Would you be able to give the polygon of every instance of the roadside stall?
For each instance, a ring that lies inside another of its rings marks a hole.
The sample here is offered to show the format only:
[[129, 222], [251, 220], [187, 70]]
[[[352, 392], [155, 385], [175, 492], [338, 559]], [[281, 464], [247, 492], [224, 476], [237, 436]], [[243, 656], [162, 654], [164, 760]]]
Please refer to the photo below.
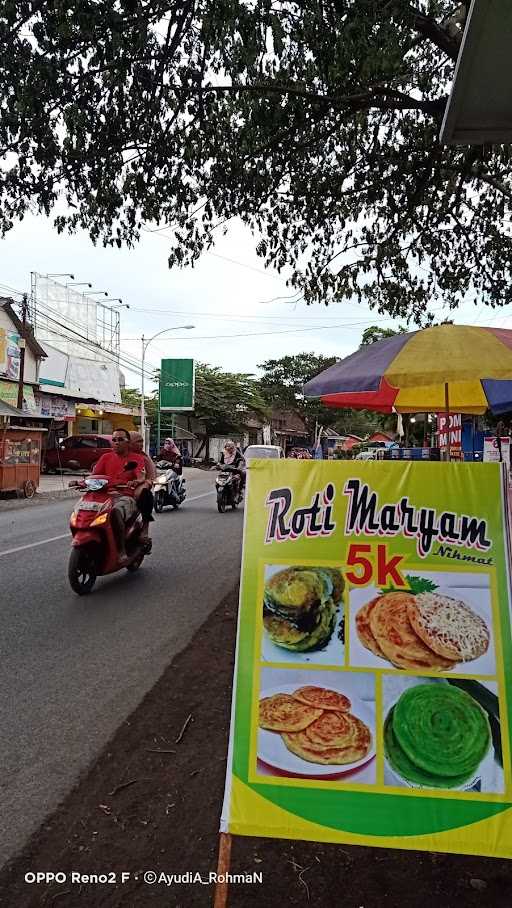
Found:
[[45, 429], [11, 424], [11, 418], [22, 418], [27, 415], [4, 402], [0, 401], [0, 494], [14, 492], [20, 497], [32, 498], [36, 492], [39, 484], [42, 441]]
[[[365, 409], [385, 413], [430, 413], [445, 414], [448, 426], [452, 414], [482, 415], [489, 409], [495, 414], [512, 411], [512, 330], [444, 324], [408, 333], [398, 334], [362, 348], [318, 375], [304, 386], [305, 397], [320, 398], [325, 405], [337, 408]], [[443, 459], [452, 460], [451, 432], [447, 432], [447, 441]], [[432, 460], [440, 457], [437, 448]]]

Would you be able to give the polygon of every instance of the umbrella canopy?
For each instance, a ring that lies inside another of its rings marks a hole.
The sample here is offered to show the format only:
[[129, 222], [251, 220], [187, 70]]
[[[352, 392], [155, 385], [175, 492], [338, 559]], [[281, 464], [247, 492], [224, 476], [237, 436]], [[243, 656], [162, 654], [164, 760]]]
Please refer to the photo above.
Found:
[[327, 369], [304, 386], [304, 396], [320, 398], [328, 406], [389, 412], [439, 412], [449, 408], [457, 412], [482, 415], [489, 407], [495, 414], [512, 410], [512, 330], [446, 324], [408, 333], [399, 334], [364, 347]]

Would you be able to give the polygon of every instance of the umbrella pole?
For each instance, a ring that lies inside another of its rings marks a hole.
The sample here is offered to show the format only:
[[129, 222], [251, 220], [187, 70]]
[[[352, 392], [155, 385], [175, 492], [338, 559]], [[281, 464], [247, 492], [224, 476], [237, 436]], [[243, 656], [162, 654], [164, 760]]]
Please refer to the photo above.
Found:
[[450, 436], [449, 397], [449, 388], [448, 383], [445, 383], [445, 411], [446, 415], [447, 435], [447, 460], [450, 461], [451, 452], [450, 447]]

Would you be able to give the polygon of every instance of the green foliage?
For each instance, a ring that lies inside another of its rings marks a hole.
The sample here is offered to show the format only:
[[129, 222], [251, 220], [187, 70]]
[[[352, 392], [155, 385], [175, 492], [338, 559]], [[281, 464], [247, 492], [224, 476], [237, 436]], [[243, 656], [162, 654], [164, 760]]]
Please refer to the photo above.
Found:
[[438, 135], [461, 38], [461, 25], [452, 22], [453, 0], [275, 0], [101, 0], [54, 0], [50, 3], [7, 0], [0, 9], [0, 231], [6, 231], [30, 209], [50, 213], [58, 198], [68, 204], [55, 219], [59, 230], [84, 228], [95, 242], [130, 244], [138, 239], [146, 223], [171, 226], [169, 264], [189, 266], [213, 243], [213, 229], [237, 216], [259, 236], [258, 253], [268, 266], [291, 269], [291, 283], [309, 303], [352, 298], [406, 320], [428, 321], [427, 304], [433, 300], [454, 308], [464, 295], [491, 306], [512, 302], [510, 214], [512, 155], [511, 146], [442, 147]]
[[196, 403], [194, 415], [205, 423], [208, 434], [231, 432], [240, 432], [251, 412], [263, 419], [268, 419], [268, 407], [260, 392], [259, 386], [256, 380], [248, 374], [223, 372], [217, 367], [213, 367], [199, 363], [196, 368]]
[[313, 433], [316, 423], [326, 426], [333, 424], [338, 414], [336, 410], [329, 409], [316, 400], [305, 400], [303, 393], [303, 385], [308, 381], [333, 364], [337, 361], [335, 357], [328, 357], [318, 354], [304, 352], [299, 354], [266, 361], [257, 366], [264, 371], [260, 381], [261, 392], [266, 401], [273, 407], [298, 411], [304, 419], [309, 430]]
[[398, 334], [405, 333], [406, 329], [401, 326], [398, 330], [388, 329], [384, 329], [377, 326], [370, 326], [363, 332], [360, 346], [365, 346], [370, 345], [380, 340], [394, 336]]

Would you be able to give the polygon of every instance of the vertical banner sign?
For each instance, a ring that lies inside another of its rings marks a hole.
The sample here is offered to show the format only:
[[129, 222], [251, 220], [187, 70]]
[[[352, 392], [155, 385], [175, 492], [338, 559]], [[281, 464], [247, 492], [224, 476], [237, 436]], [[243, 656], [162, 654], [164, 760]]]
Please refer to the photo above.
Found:
[[20, 356], [21, 356], [19, 343], [20, 339], [19, 335], [15, 332], [0, 328], [0, 376], [10, 379], [16, 380], [19, 378], [20, 362]]
[[171, 411], [193, 411], [195, 401], [195, 361], [191, 359], [162, 359], [161, 364], [160, 397], [160, 408], [162, 412]]
[[512, 658], [510, 588], [504, 471], [499, 464], [302, 462], [257, 460], [250, 465], [245, 521], [241, 593], [228, 766], [221, 830], [233, 834], [507, 857], [512, 857], [512, 795], [511, 752]]
[[462, 432], [462, 418], [461, 414], [452, 413], [448, 414], [448, 420], [446, 413], [437, 413], [438, 440], [438, 446], [443, 450], [448, 447], [448, 434], [450, 439], [450, 445], [451, 449], [461, 448]]

